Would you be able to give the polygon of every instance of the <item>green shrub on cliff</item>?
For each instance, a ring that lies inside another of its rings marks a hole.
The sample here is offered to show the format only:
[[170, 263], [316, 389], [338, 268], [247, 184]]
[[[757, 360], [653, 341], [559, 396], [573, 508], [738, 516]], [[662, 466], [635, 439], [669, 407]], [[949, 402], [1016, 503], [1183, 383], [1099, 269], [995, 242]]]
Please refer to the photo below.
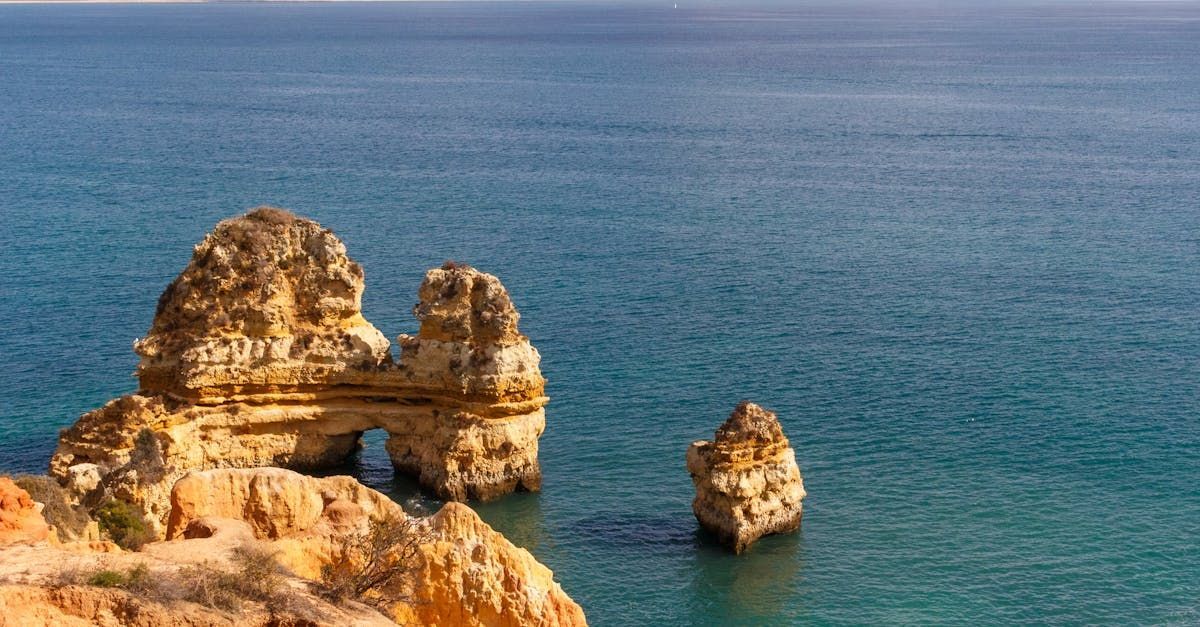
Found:
[[150, 530], [138, 511], [131, 504], [118, 500], [110, 500], [95, 510], [94, 515], [102, 531], [117, 545], [128, 550], [137, 550], [153, 538]]
[[164, 453], [162, 446], [154, 432], [147, 428], [143, 428], [138, 433], [135, 439], [135, 444], [126, 468], [137, 470], [139, 483], [152, 483], [161, 480], [165, 472]]
[[118, 571], [108, 570], [101, 570], [90, 576], [86, 581], [87, 585], [109, 588], [122, 587], [126, 582], [126, 576]]

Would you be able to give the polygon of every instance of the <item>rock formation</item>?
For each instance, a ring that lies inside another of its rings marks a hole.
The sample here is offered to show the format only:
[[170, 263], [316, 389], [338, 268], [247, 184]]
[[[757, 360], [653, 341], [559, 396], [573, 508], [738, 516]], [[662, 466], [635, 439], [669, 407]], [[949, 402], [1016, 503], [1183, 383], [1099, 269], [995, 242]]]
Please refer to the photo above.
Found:
[[[551, 571], [488, 526], [467, 506], [450, 502], [431, 517], [410, 519], [394, 501], [348, 477], [312, 478], [279, 468], [195, 470], [176, 483], [171, 493], [169, 540], [148, 544], [135, 554], [113, 549], [90, 551], [85, 545], [70, 551], [45, 541], [0, 546], [0, 624], [39, 625], [355, 625], [416, 624], [450, 626], [586, 626], [584, 614], [553, 579]], [[342, 539], [369, 532], [371, 521], [408, 520], [420, 540], [411, 556], [388, 565], [400, 575], [369, 595], [385, 614], [358, 603], [330, 604], [317, 595], [312, 585], [346, 546]], [[252, 546], [276, 560], [291, 573], [280, 582], [286, 602], [249, 600], [235, 613], [191, 602], [169, 587], [196, 582], [187, 568], [201, 565], [211, 573], [236, 572], [238, 552]], [[107, 588], [88, 582], [91, 576], [100, 571], [125, 572], [142, 565], [153, 579], [138, 586]], [[40, 518], [33, 507], [22, 505], [18, 508]]]
[[802, 514], [802, 501], [806, 494], [794, 454], [775, 414], [749, 402], [742, 402], [717, 430], [713, 441], [695, 441], [687, 452], [687, 466], [696, 489], [693, 511], [700, 524], [739, 554], [762, 535], [790, 532], [799, 528]]
[[16, 542], [38, 542], [47, 540], [50, 535], [50, 529], [41, 514], [41, 505], [33, 501], [28, 493], [7, 477], [0, 477], [0, 546]]
[[451, 502], [428, 519], [429, 539], [420, 548], [410, 594], [414, 600], [397, 614], [398, 622], [432, 625], [563, 626], [586, 625], [584, 612], [553, 579], [553, 573], [526, 551], [513, 545], [502, 535], [494, 530], [467, 506]]
[[413, 314], [422, 322], [417, 336], [400, 335], [400, 361], [394, 372], [398, 386], [409, 391], [414, 400], [429, 400], [424, 410], [411, 409], [385, 426], [392, 435], [386, 446], [395, 467], [417, 474], [423, 484], [433, 486], [444, 499], [458, 500], [469, 498], [491, 499], [519, 488], [531, 491], [540, 489], [541, 475], [537, 459], [538, 439], [544, 429], [544, 381], [538, 367], [540, 355], [517, 329], [519, 315], [498, 278], [463, 266], [448, 266], [427, 272]]
[[499, 279], [468, 267], [450, 264], [427, 272], [414, 313], [421, 325], [416, 336], [401, 335], [399, 360], [393, 360], [386, 338], [360, 315], [363, 273], [331, 231], [279, 209], [263, 208], [221, 223], [195, 249], [191, 262], [162, 294], [150, 332], [135, 343], [140, 391], [84, 415], [61, 435], [50, 473], [82, 498], [100, 491], [140, 505], [157, 532], [166, 531], [170, 487], [189, 470], [271, 466], [307, 469], [335, 466], [356, 450], [363, 431], [381, 427], [390, 434], [386, 447], [397, 469], [417, 476], [421, 484], [446, 500], [490, 499], [518, 489], [539, 490], [538, 440], [544, 428], [544, 385], [537, 352], [517, 329], [518, 315]]
[[[256, 542], [247, 525], [235, 521], [217, 521], [227, 528], [239, 524], [247, 528], [241, 533], [227, 533], [215, 542], [209, 539], [162, 542], [149, 545], [140, 553], [127, 553], [107, 542], [80, 542], [61, 544], [47, 530], [47, 524], [26, 493], [9, 490], [16, 485], [0, 477], [1, 512], [21, 511], [19, 530], [0, 528], [0, 626], [47, 627], [102, 625], [183, 627], [218, 626], [276, 627], [283, 625], [382, 627], [396, 623], [375, 610], [359, 603], [333, 605], [312, 592], [305, 581], [280, 573], [275, 601], [241, 598], [237, 612], [195, 602], [184, 587], [197, 583], [193, 574], [183, 569], [203, 565], [208, 576], [226, 577], [238, 571], [230, 556], [239, 548]], [[96, 582], [99, 574], [120, 577], [137, 569], [144, 569], [145, 578], [134, 586]]]
[[[496, 625], [551, 626], [587, 624], [581, 608], [564, 593], [551, 572], [526, 551], [515, 546], [480, 519], [472, 509], [457, 503], [448, 503], [438, 512], [416, 523], [422, 540], [410, 562], [398, 565], [406, 574], [381, 594], [399, 599], [390, 609], [396, 621], [404, 624], [447, 625]], [[408, 518], [395, 502], [348, 477], [310, 478], [284, 469], [262, 468], [258, 469], [225, 469], [191, 473], [177, 483], [172, 495], [169, 538], [197, 538], [236, 533], [239, 527], [227, 524], [230, 519], [245, 526], [259, 540], [269, 542], [285, 566], [297, 574], [312, 579], [320, 578], [321, 568], [337, 557], [340, 536], [365, 532], [371, 520]]]
[[203, 404], [215, 404], [253, 395], [316, 394], [338, 384], [359, 382], [355, 375], [390, 361], [386, 337], [360, 315], [365, 276], [361, 267], [347, 257], [345, 247], [330, 230], [276, 208], [259, 208], [243, 217], [223, 221], [195, 247], [191, 263], [162, 293], [149, 334], [133, 344], [141, 360], [137, 370], [142, 391], [164, 393]]
[[171, 509], [167, 534], [168, 539], [184, 537], [195, 522], [207, 518], [220, 518], [241, 520], [248, 524], [255, 537], [274, 540], [312, 529], [330, 512], [352, 507], [362, 521], [406, 516], [400, 506], [386, 496], [346, 476], [315, 478], [278, 468], [259, 468], [255, 469], [228, 469], [190, 472], [174, 485], [171, 495]]

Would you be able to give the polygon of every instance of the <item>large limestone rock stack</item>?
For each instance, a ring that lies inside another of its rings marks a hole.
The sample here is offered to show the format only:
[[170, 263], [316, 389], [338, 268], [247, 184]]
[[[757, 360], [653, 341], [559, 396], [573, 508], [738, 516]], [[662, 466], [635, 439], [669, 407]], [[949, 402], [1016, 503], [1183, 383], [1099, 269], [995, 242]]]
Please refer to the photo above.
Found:
[[519, 315], [498, 278], [465, 266], [448, 265], [428, 272], [419, 290], [420, 301], [413, 313], [422, 322], [417, 336], [401, 335], [398, 339], [401, 349], [398, 371], [404, 379], [398, 387], [408, 388], [432, 401], [424, 412], [413, 412], [386, 427], [392, 435], [386, 446], [397, 468], [408, 468], [444, 499], [493, 498], [518, 488], [533, 491], [540, 488], [541, 474], [537, 458], [538, 440], [544, 429], [544, 381], [539, 369], [540, 356], [518, 329]]
[[361, 382], [361, 373], [389, 361], [387, 338], [360, 315], [365, 276], [361, 267], [347, 257], [345, 247], [332, 232], [313, 222], [276, 208], [262, 207], [238, 218], [223, 221], [196, 246], [191, 262], [161, 295], [151, 330], [134, 346], [141, 359], [137, 372], [143, 392], [160, 392], [207, 405], [267, 393], [319, 392], [333, 384]]
[[687, 451], [687, 466], [696, 489], [693, 511], [701, 525], [715, 534], [739, 554], [760, 537], [768, 534], [789, 532], [800, 528], [803, 501], [806, 494], [794, 453], [775, 414], [747, 401], [741, 403], [717, 430], [713, 441], [695, 441]]
[[301, 469], [335, 466], [356, 450], [363, 431], [382, 427], [391, 435], [387, 447], [396, 469], [416, 475], [422, 484], [446, 499], [493, 498], [517, 489], [536, 490], [541, 485], [536, 443], [544, 428], [544, 393], [538, 353], [517, 330], [518, 314], [497, 278], [470, 268], [450, 265], [428, 272], [414, 312], [421, 324], [417, 337], [401, 336], [400, 362], [394, 362], [387, 339], [360, 314], [365, 275], [330, 230], [276, 208], [260, 208], [221, 223], [195, 249], [191, 262], [163, 293], [150, 332], [135, 344], [141, 390], [87, 414], [61, 434], [50, 473], [82, 499], [105, 493], [138, 504], [160, 536], [166, 529], [171, 485], [189, 470], [278, 466]]

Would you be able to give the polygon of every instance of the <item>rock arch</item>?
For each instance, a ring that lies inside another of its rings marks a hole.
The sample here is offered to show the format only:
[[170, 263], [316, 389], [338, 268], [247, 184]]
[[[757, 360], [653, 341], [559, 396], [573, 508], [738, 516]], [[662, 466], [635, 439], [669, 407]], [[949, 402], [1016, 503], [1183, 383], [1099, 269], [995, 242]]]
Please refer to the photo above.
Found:
[[[279, 466], [302, 469], [336, 465], [353, 452], [363, 431], [382, 427], [389, 435], [386, 448], [396, 470], [416, 476], [421, 484], [445, 500], [491, 499], [516, 490], [539, 490], [538, 440], [545, 427], [545, 393], [538, 352], [518, 330], [519, 314], [497, 277], [451, 262], [426, 272], [413, 313], [421, 324], [418, 334], [398, 336], [399, 355], [394, 357], [387, 338], [361, 315], [364, 273], [333, 232], [278, 208], [263, 207], [221, 223], [196, 246], [191, 262], [161, 295], [151, 330], [137, 342], [139, 391], [86, 414], [61, 434], [50, 472], [81, 495], [100, 486], [144, 507], [152, 521], [164, 521], [172, 482], [189, 470], [229, 467]], [[141, 469], [135, 443], [145, 429], [154, 434], [158, 473]]]

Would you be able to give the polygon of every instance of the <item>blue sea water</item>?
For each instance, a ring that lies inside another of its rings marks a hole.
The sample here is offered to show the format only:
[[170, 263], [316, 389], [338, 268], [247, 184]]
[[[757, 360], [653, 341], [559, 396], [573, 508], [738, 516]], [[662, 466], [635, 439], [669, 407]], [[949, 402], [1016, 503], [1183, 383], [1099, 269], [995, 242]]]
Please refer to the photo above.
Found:
[[[0, 6], [0, 472], [43, 472], [58, 431], [82, 413], [134, 388], [131, 342], [148, 328], [157, 297], [214, 222], [264, 202], [285, 206], [332, 227], [367, 271], [365, 314], [389, 336], [416, 330], [410, 311], [424, 269], [455, 258], [501, 276], [523, 314], [522, 328], [540, 350], [552, 400], [541, 451], [545, 490], [477, 506], [482, 516], [549, 566], [596, 625], [961, 624], [965, 623], [1198, 624], [1200, 615], [1200, 6], [1193, 3], [799, 3], [766, 5], [659, 4], [275, 4]], [[708, 436], [742, 397], [775, 409], [794, 443], [809, 492], [801, 533], [766, 539], [736, 558], [697, 532], [683, 457], [689, 441]], [[393, 478], [377, 434], [350, 470], [401, 500], [420, 498], [411, 481]]]

